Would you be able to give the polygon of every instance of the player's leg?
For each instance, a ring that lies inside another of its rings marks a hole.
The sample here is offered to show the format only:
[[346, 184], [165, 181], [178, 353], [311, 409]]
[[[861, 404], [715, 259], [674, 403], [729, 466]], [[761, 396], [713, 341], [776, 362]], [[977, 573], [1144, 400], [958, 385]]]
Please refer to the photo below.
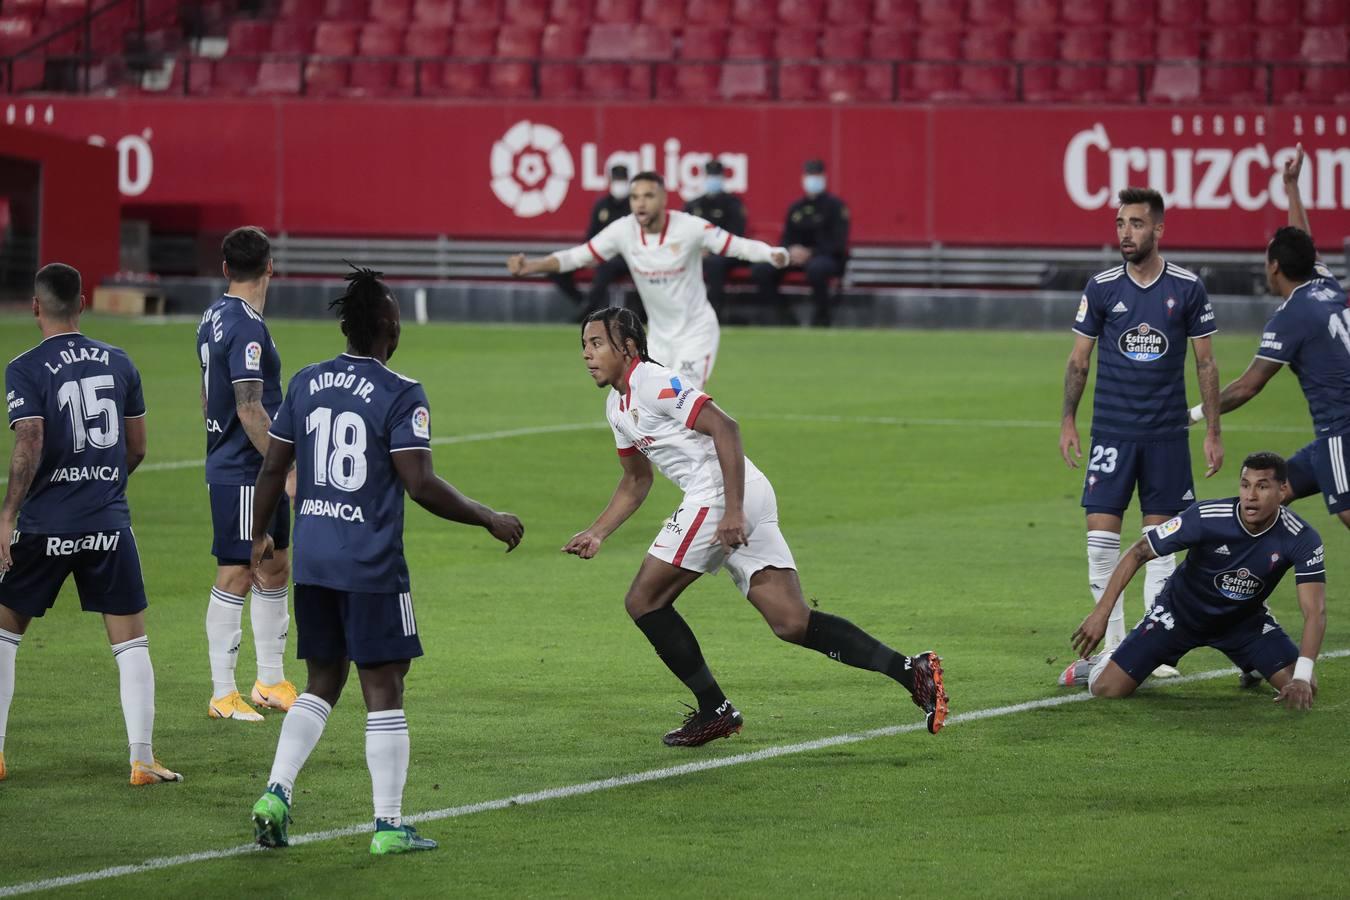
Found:
[[15, 689], [17, 652], [22, 638], [34, 617], [40, 617], [53, 605], [70, 570], [69, 557], [49, 556], [44, 551], [46, 536], [16, 532], [11, 549], [12, 566], [9, 571], [0, 574], [0, 780], [5, 780], [7, 773], [4, 752], [8, 718]]
[[[1086, 513], [1087, 548], [1089, 587], [1094, 604], [1099, 601], [1120, 557], [1122, 518], [1132, 496], [1138, 476], [1138, 444], [1092, 435], [1081, 503]], [[1125, 601], [1123, 592], [1110, 614], [1103, 648], [1108, 652], [1120, 644], [1126, 634], [1124, 609]]]
[[20, 641], [31, 621], [31, 617], [18, 613], [6, 606], [0, 604], [0, 782], [6, 778], [6, 769], [4, 755], [4, 745], [8, 718], [14, 692], [16, 669], [16, 659]]
[[[1243, 686], [1256, 686], [1264, 678], [1278, 691], [1285, 686], [1292, 677], [1300, 651], [1270, 612], [1266, 610], [1263, 614], [1237, 626], [1225, 634], [1210, 641], [1210, 646], [1221, 651], [1247, 676]], [[1316, 693], [1316, 682], [1314, 677], [1313, 688]]]
[[839, 270], [838, 262], [832, 257], [824, 255], [811, 256], [804, 266], [805, 274], [811, 290], [814, 307], [813, 325], [819, 327], [829, 327], [831, 323], [831, 300], [830, 283]]
[[622, 256], [615, 256], [593, 268], [591, 285], [588, 294], [588, 302], [589, 310], [604, 308], [610, 305], [609, 296], [609, 288], [617, 280], [628, 275], [627, 264]]
[[1318, 494], [1320, 490], [1318, 468], [1316, 461], [1318, 455], [1320, 440], [1314, 440], [1298, 450], [1287, 459], [1288, 478], [1281, 502], [1287, 505], [1304, 498]]
[[[1142, 455], [1139, 474], [1139, 492], [1143, 535], [1178, 514], [1196, 500], [1188, 439], [1154, 442], [1140, 446]], [[1175, 553], [1148, 561], [1145, 567], [1143, 590], [1143, 616], [1148, 616], [1165, 584], [1176, 569]], [[1158, 678], [1177, 677], [1180, 673], [1174, 666], [1160, 665], [1152, 675]]]
[[1139, 623], [1118, 647], [1111, 651], [1103, 650], [1087, 660], [1079, 660], [1067, 669], [1060, 682], [1067, 685], [1086, 686], [1094, 696], [1109, 698], [1128, 697], [1161, 664], [1174, 665], [1185, 653], [1203, 644], [1178, 623], [1171, 612], [1171, 602], [1167, 592], [1163, 591], [1149, 616]]
[[758, 302], [775, 311], [779, 322], [786, 325], [797, 325], [796, 318], [789, 302], [782, 297], [779, 288], [784, 272], [770, 263], [757, 263], [751, 266], [751, 278], [756, 286]]
[[257, 582], [251, 585], [250, 615], [257, 663], [257, 677], [251, 693], [253, 704], [287, 711], [297, 696], [295, 686], [284, 676], [284, 658], [290, 622], [289, 605], [290, 566], [288, 553], [290, 530], [290, 506], [288, 500], [283, 494], [268, 532], [274, 539], [274, 558], [261, 562], [257, 575]]
[[732, 268], [739, 261], [725, 257], [710, 254], [703, 259], [703, 270], [708, 299], [721, 323], [726, 321], [726, 303], [725, 282]]
[[217, 560], [216, 578], [210, 592], [205, 620], [213, 693], [207, 709], [210, 718], [260, 722], [263, 718], [240, 696], [236, 683], [235, 672], [242, 635], [243, 606], [251, 585], [249, 562], [251, 548], [252, 486], [208, 485], [213, 526], [212, 554]]

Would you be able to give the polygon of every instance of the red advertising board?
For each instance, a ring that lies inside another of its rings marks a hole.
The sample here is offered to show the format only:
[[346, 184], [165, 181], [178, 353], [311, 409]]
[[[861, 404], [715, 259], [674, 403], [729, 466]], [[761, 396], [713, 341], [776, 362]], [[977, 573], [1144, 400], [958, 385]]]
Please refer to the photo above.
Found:
[[1350, 114], [1333, 109], [906, 106], [902, 107], [475, 104], [302, 100], [58, 99], [9, 105], [8, 121], [105, 143], [118, 149], [124, 211], [176, 228], [224, 229], [243, 222], [304, 235], [575, 238], [611, 163], [659, 170], [685, 200], [699, 194], [702, 164], [715, 155], [728, 167], [730, 186], [745, 195], [754, 236], [774, 239], [786, 207], [800, 194], [800, 165], [810, 157], [827, 161], [831, 188], [850, 204], [854, 242], [1096, 246], [1113, 242], [1114, 193], [1127, 184], [1151, 184], [1169, 196], [1168, 240], [1173, 246], [1241, 248], [1258, 247], [1286, 216], [1279, 167], [1298, 141], [1310, 151], [1303, 192], [1323, 241], [1350, 233]]

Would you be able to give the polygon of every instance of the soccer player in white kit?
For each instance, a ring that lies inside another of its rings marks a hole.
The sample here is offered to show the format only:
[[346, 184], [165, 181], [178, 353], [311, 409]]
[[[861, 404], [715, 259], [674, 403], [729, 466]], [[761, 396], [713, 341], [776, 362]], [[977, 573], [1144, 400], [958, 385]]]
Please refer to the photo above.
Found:
[[684, 499], [656, 536], [626, 596], [625, 607], [664, 663], [693, 693], [699, 706], [662, 739], [669, 746], [696, 746], [740, 732], [744, 721], [712, 676], [693, 633], [673, 605], [683, 591], [703, 574], [726, 567], [736, 584], [781, 639], [808, 647], [854, 667], [882, 672], [905, 687], [925, 714], [928, 731], [936, 734], [946, 718], [948, 703], [939, 656], [931, 651], [908, 657], [891, 649], [847, 620], [809, 607], [804, 599], [792, 554], [780, 530], [775, 495], [769, 480], [744, 454], [738, 425], [701, 391], [649, 356], [642, 324], [631, 310], [610, 307], [590, 313], [582, 327], [582, 356], [597, 386], [609, 388], [606, 411], [624, 473], [609, 504], [591, 526], [574, 536], [562, 550], [588, 560], [596, 555], [605, 539], [642, 506], [653, 480], [653, 465], [684, 490]]
[[615, 221], [586, 243], [545, 257], [527, 260], [522, 253], [509, 258], [506, 265], [513, 276], [569, 272], [623, 255], [647, 313], [651, 352], [690, 386], [701, 388], [708, 382], [716, 359], [720, 335], [716, 314], [708, 299], [701, 266], [704, 252], [738, 258], [753, 263], [770, 263], [782, 269], [788, 262], [787, 250], [734, 235], [701, 218], [667, 208], [667, 194], [660, 174], [644, 171], [633, 178], [630, 199], [632, 214]]

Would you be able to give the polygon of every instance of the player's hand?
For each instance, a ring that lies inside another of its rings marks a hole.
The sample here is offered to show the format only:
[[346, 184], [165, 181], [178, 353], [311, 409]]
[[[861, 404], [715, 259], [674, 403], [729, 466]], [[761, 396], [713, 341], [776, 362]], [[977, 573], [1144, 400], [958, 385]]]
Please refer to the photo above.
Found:
[[1070, 468], [1078, 468], [1078, 462], [1082, 457], [1080, 438], [1075, 423], [1066, 420], [1062, 425], [1059, 446], [1062, 458]]
[[1296, 152], [1294, 156], [1285, 163], [1283, 174], [1283, 180], [1286, 185], [1292, 185], [1296, 184], [1299, 178], [1305, 154], [1301, 142], [1296, 145]]
[[789, 262], [793, 265], [798, 266], [803, 266], [811, 258], [812, 252], [810, 249], [802, 245], [791, 245], [787, 250]]
[[511, 552], [522, 541], [524, 528], [520, 520], [514, 515], [507, 513], [493, 513], [486, 527], [492, 536], [508, 546], [506, 552]]
[[727, 511], [723, 516], [716, 530], [715, 539], [725, 547], [728, 553], [746, 544], [748, 540], [746, 532], [744, 512], [733, 512]]
[[593, 558], [599, 551], [602, 543], [602, 537], [588, 529], [573, 536], [569, 542], [562, 548], [562, 552], [576, 555], [583, 559]]
[[1305, 710], [1311, 708], [1315, 694], [1315, 690], [1309, 682], [1295, 679], [1291, 679], [1280, 691], [1273, 701], [1282, 704], [1288, 709], [1296, 709]]
[[1210, 478], [1221, 469], [1224, 459], [1224, 451], [1221, 436], [1211, 433], [1207, 433], [1204, 440], [1204, 450], [1207, 467], [1205, 477]]
[[14, 522], [7, 519], [0, 519], [0, 574], [7, 572], [12, 566], [11, 544], [14, 530]]
[[507, 264], [508, 272], [514, 277], [520, 277], [527, 274], [527, 264], [525, 255], [522, 253], [517, 253], [507, 258]]
[[788, 250], [780, 247], [776, 247], [771, 250], [770, 257], [771, 264], [776, 268], [780, 269], [785, 268], [790, 262]]
[[250, 566], [253, 584], [260, 587], [262, 586], [259, 580], [259, 569], [262, 562], [273, 558], [274, 544], [273, 537], [269, 534], [260, 539], [254, 539], [251, 553]]
[[1100, 614], [1095, 611], [1088, 615], [1072, 636], [1072, 645], [1081, 658], [1088, 659], [1101, 641], [1106, 631], [1108, 615], [1104, 613]]

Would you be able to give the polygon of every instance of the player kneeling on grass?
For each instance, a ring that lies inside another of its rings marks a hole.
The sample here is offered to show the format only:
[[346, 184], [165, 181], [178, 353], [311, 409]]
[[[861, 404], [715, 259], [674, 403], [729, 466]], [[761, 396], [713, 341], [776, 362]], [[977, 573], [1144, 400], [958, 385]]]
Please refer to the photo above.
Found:
[[294, 577], [299, 656], [307, 661], [308, 683], [284, 719], [267, 788], [252, 810], [256, 841], [267, 847], [285, 846], [294, 781], [320, 737], [355, 661], [367, 709], [366, 756], [373, 787], [375, 826], [370, 852], [377, 855], [432, 849], [437, 845], [401, 822], [401, 801], [409, 763], [409, 733], [403, 710], [403, 684], [412, 658], [422, 656], [403, 545], [404, 492], [431, 513], [452, 521], [482, 526], [513, 550], [524, 531], [516, 516], [496, 512], [464, 496], [433, 473], [428, 399], [420, 384], [385, 367], [399, 343], [400, 319], [397, 301], [375, 272], [363, 268], [350, 275], [348, 291], [336, 301], [348, 350], [333, 359], [306, 367], [294, 376], [269, 432], [271, 437], [255, 491], [251, 566], [256, 573], [273, 548], [267, 530], [293, 460], [297, 467]]
[[[1287, 462], [1275, 453], [1254, 453], [1244, 460], [1238, 497], [1198, 502], [1146, 534], [1120, 559], [1098, 604], [1073, 635], [1073, 645], [1081, 657], [1060, 676], [1064, 685], [1086, 684], [1095, 697], [1127, 697], [1161, 664], [1174, 665], [1188, 651], [1205, 645], [1221, 651], [1243, 671], [1258, 671], [1280, 692], [1275, 699], [1292, 708], [1309, 709], [1317, 690], [1313, 667], [1326, 631], [1324, 547], [1316, 530], [1280, 503], [1287, 481]], [[1102, 640], [1115, 599], [1146, 561], [1185, 549], [1188, 556], [1166, 583], [1149, 613], [1113, 652], [1089, 656]], [[1266, 602], [1290, 567], [1295, 571], [1298, 600], [1305, 619], [1301, 649], [1296, 647], [1269, 612]]]
[[906, 658], [846, 620], [808, 607], [804, 601], [793, 557], [779, 528], [776, 500], [771, 483], [744, 454], [738, 424], [698, 389], [683, 384], [680, 376], [649, 358], [643, 326], [632, 311], [612, 307], [592, 313], [582, 325], [582, 357], [597, 386], [612, 388], [607, 398], [607, 418], [613, 430], [623, 473], [610, 503], [590, 527], [574, 536], [562, 550], [589, 560], [599, 552], [602, 542], [642, 506], [651, 486], [653, 464], [685, 492], [681, 504], [655, 538], [625, 598], [626, 609], [669, 669], [692, 691], [698, 703], [681, 726], [663, 736], [667, 746], [697, 746], [739, 732], [744, 722], [711, 674], [692, 631], [673, 606], [682, 592], [703, 574], [725, 565], [738, 586], [781, 639], [814, 649], [851, 666], [881, 672], [903, 685], [926, 715], [928, 731], [936, 734], [946, 718], [947, 703], [939, 657], [931, 651]]

